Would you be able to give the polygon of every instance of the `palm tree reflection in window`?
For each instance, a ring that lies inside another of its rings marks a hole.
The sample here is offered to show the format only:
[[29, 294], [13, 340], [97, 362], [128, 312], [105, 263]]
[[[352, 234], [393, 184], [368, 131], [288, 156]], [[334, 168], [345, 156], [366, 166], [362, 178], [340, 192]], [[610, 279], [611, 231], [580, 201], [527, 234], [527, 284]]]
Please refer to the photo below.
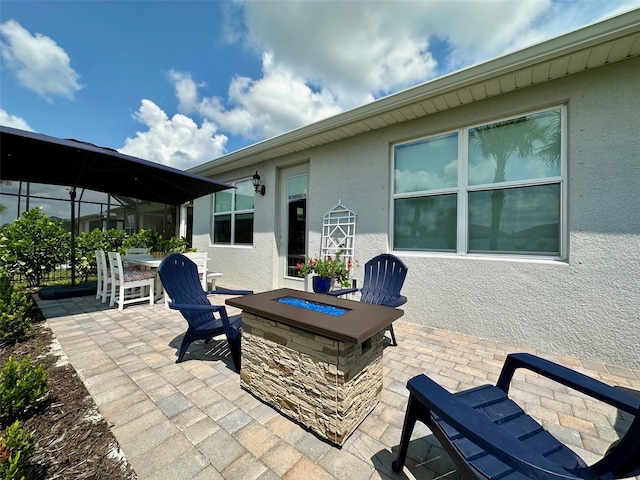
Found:
[[[470, 165], [469, 184], [502, 184], [506, 182], [539, 178], [559, 175], [559, 169], [561, 146], [561, 122], [560, 109], [548, 112], [500, 122], [469, 129], [469, 151]], [[505, 198], [505, 189], [495, 188], [491, 191], [491, 219], [489, 237], [489, 250], [498, 250], [498, 241]], [[494, 162], [493, 180], [486, 177], [487, 162]], [[532, 166], [537, 162], [547, 168], [541, 173]], [[479, 154], [480, 158], [472, 166], [474, 153]], [[478, 173], [474, 179], [474, 167], [477, 167]], [[507, 161], [513, 158], [509, 165]], [[481, 175], [484, 170], [485, 176]]]
[[430, 196], [400, 199], [395, 202], [397, 226], [406, 226], [408, 230], [396, 227], [394, 234], [395, 244], [398, 248], [413, 250], [455, 251], [456, 246], [457, 200], [457, 194], [446, 194]]

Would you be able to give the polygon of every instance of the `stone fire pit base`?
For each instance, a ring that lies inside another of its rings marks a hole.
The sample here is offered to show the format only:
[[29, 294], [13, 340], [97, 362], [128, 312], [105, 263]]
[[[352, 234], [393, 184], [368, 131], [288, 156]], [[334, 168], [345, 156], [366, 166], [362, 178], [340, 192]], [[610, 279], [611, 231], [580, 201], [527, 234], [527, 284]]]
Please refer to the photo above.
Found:
[[383, 331], [379, 332], [364, 342], [357, 345], [327, 338], [302, 329], [254, 315], [245, 311], [243, 315], [241, 386], [282, 413], [304, 425], [320, 436], [338, 445], [343, 445], [347, 438], [373, 409], [380, 400], [383, 384], [382, 356], [383, 346]]

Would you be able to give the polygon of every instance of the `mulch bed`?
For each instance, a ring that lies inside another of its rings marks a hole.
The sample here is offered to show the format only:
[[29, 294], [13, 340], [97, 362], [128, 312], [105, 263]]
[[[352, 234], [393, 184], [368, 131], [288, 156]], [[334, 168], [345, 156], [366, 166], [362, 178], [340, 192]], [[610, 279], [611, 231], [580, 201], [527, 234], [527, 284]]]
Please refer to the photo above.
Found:
[[[7, 345], [0, 348], [0, 365], [11, 356], [18, 360], [30, 353], [33, 363], [44, 365], [48, 373], [48, 384], [50, 391], [40, 411], [32, 417], [21, 420], [21, 427], [35, 435], [37, 447], [32, 459], [33, 469], [30, 479], [37, 480], [67, 479], [72, 480], [90, 479], [131, 480], [138, 478], [124, 457], [115, 438], [74, 368], [67, 361], [61, 351], [55, 352], [57, 343], [40, 310], [34, 305], [29, 317], [34, 320], [27, 338], [13, 345]], [[4, 431], [0, 426], [0, 436], [4, 436]]]

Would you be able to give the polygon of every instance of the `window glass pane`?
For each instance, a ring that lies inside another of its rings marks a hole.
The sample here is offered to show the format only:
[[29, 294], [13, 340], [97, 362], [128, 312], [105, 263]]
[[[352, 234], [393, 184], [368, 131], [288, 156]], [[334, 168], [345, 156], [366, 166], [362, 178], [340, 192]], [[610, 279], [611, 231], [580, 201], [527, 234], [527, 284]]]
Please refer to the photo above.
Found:
[[254, 216], [253, 213], [249, 213], [245, 214], [239, 214], [235, 216], [235, 244], [253, 244], [253, 220]]
[[[253, 244], [253, 213], [241, 214], [234, 213], [240, 211], [254, 210], [254, 204], [255, 194], [251, 179], [235, 183], [236, 189], [216, 193], [214, 197], [214, 204], [213, 237], [214, 243], [235, 244]], [[227, 215], [220, 215], [219, 212], [231, 212]], [[232, 224], [234, 228], [232, 233]]]
[[287, 276], [297, 276], [297, 264], [305, 261], [306, 243], [306, 198], [288, 202], [288, 211], [287, 234], [286, 244], [287, 250]]
[[287, 196], [289, 202], [301, 199], [306, 198], [307, 194], [307, 175], [298, 175], [298, 176], [287, 177]]
[[560, 184], [476, 192], [469, 192], [469, 252], [482, 252], [487, 251], [511, 253], [523, 252], [559, 255]]
[[214, 217], [214, 243], [231, 243], [231, 215], [218, 215]]
[[456, 251], [457, 213], [457, 194], [421, 197], [416, 198], [398, 199], [394, 201], [394, 248], [405, 250], [423, 250]]
[[242, 182], [236, 183], [236, 188], [235, 192], [236, 198], [235, 210], [252, 210], [254, 207], [254, 203], [255, 195], [254, 188], [251, 181], [247, 180]]
[[481, 126], [469, 130], [469, 169], [468, 176], [469, 185], [477, 185], [560, 176], [561, 144], [561, 116], [560, 109]]
[[233, 190], [229, 189], [224, 191], [218, 192], [214, 194], [214, 213], [223, 212], [227, 212], [231, 211], [232, 201], [232, 194]]
[[458, 136], [456, 132], [451, 134], [417, 142], [396, 146], [394, 150], [395, 157], [394, 172], [394, 193], [403, 193], [448, 188], [457, 186], [458, 168]]

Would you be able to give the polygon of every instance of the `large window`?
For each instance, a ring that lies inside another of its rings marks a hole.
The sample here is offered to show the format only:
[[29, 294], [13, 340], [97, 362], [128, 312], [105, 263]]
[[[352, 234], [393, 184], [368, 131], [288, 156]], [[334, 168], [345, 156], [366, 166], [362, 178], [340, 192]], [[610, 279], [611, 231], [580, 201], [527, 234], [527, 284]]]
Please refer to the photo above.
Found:
[[233, 183], [236, 188], [215, 193], [213, 201], [213, 243], [231, 245], [253, 245], [254, 201], [254, 190], [251, 180], [246, 180]]
[[565, 171], [563, 150], [564, 108], [557, 108], [478, 126], [393, 146], [393, 248], [397, 251], [425, 251], [480, 254], [534, 255], [558, 258], [567, 255], [563, 250], [563, 235]]

